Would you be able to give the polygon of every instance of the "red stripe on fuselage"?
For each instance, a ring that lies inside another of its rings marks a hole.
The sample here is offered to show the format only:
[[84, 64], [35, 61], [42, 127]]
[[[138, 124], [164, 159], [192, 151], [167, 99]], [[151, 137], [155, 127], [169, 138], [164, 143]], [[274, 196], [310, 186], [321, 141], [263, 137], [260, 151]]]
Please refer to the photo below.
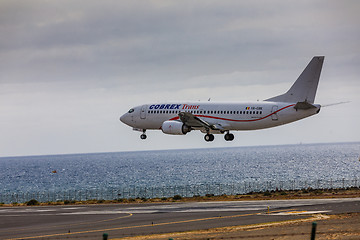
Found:
[[[223, 118], [219, 117], [203, 115], [193, 115], [199, 117], [215, 119], [227, 121], [240, 122], [250, 122], [257, 121], [270, 117], [270, 116], [279, 112], [285, 109], [296, 105], [294, 104], [293, 104], [282, 108], [268, 115], [261, 118], [246, 120], [239, 120]], [[175, 117], [168, 120], [178, 120], [179, 118], [179, 116]]]

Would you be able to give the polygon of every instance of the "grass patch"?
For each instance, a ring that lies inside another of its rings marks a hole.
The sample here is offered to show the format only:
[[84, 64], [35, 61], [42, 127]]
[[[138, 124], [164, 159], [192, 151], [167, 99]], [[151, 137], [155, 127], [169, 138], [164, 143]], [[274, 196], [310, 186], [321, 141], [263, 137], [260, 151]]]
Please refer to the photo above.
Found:
[[183, 198], [179, 195], [175, 195], [173, 198], [173, 200], [181, 200]]
[[270, 191], [269, 192], [268, 190], [264, 192], [263, 195], [263, 196], [268, 197], [272, 195]]
[[40, 205], [40, 204], [37, 200], [33, 199], [29, 200], [31, 201], [26, 202], [26, 205], [29, 206]]

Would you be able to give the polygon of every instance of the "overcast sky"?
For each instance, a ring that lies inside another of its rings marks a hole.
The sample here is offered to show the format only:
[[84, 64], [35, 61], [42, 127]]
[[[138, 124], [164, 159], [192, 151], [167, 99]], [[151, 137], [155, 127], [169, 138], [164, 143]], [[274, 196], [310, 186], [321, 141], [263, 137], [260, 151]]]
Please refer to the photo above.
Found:
[[[207, 0], [189, 1], [114, 1], [92, 1], [0, 0], [0, 156], [32, 155], [167, 149], [206, 148], [236, 146], [360, 141], [360, 78], [360, 1], [211, 1]], [[202, 133], [192, 132], [185, 136], [169, 136], [157, 131], [148, 131], [147, 141], [140, 140], [139, 134], [119, 121], [119, 117], [133, 106], [148, 103], [170, 101], [205, 101], [210, 98], [214, 101], [251, 101], [262, 100], [285, 92], [292, 84], [314, 55], [325, 55], [325, 60], [315, 103], [328, 104], [345, 101], [350, 103], [325, 108], [318, 115], [287, 125], [265, 130], [236, 132], [234, 142], [225, 142], [222, 136], [216, 135], [213, 143], [204, 142]]]

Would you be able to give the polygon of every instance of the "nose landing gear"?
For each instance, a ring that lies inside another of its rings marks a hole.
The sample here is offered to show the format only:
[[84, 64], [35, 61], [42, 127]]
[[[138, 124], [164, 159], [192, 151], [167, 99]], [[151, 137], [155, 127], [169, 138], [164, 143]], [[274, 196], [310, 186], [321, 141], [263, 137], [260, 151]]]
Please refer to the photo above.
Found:
[[140, 137], [143, 141], [144, 140], [147, 138], [146, 132], [146, 129], [143, 129], [143, 134], [140, 135]]

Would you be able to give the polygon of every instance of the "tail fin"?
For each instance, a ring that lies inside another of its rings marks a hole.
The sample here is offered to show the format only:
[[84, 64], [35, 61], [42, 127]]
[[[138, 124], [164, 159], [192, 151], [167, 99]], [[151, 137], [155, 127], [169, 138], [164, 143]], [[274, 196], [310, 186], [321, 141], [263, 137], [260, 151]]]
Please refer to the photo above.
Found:
[[324, 59], [324, 56], [315, 56], [310, 62], [289, 90], [284, 94], [267, 99], [264, 101], [288, 102], [301, 102], [314, 103], [316, 93], [320, 76], [321, 71]]

